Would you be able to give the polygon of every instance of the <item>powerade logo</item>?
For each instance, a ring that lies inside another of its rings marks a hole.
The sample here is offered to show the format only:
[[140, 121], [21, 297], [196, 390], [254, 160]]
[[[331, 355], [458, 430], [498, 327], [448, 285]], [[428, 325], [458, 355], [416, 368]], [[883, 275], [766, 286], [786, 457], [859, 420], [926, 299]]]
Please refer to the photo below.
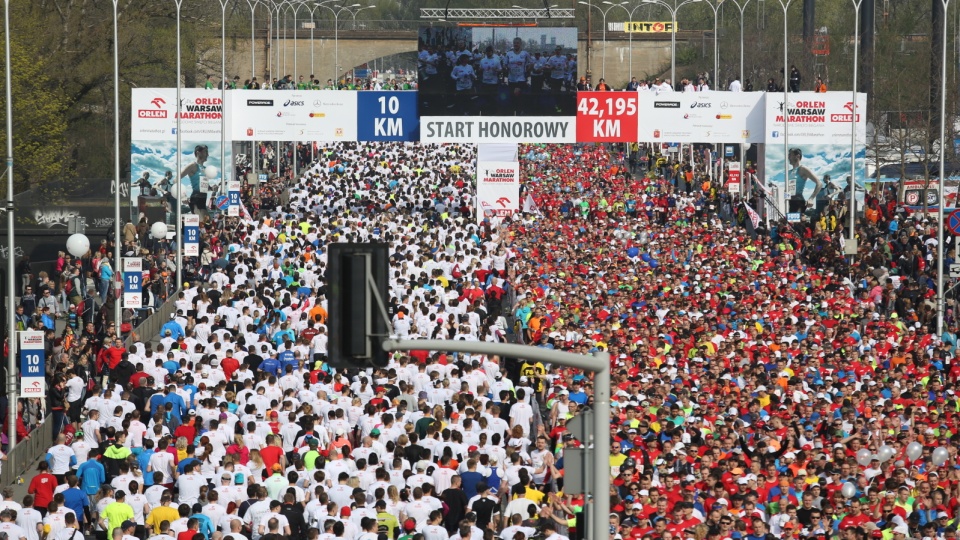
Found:
[[655, 101], [654, 108], [680, 108], [681, 106], [680, 102], [668, 101]]
[[303, 101], [287, 100], [283, 105], [284, 107], [295, 106], [304, 106], [305, 102]]
[[247, 99], [247, 106], [273, 106], [274, 102], [272, 99]]
[[702, 103], [694, 102], [690, 104], [690, 108], [692, 109], [705, 108], [711, 108], [712, 104], [713, 103]]

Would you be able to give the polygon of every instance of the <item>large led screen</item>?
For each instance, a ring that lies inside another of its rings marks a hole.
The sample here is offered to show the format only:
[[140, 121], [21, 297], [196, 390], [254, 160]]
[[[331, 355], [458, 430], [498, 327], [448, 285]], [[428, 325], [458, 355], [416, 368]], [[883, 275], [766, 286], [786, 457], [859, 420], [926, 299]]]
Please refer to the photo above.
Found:
[[577, 28], [496, 27], [426, 27], [419, 31], [418, 54], [419, 110], [421, 116], [573, 116], [576, 112], [576, 94], [578, 81]]

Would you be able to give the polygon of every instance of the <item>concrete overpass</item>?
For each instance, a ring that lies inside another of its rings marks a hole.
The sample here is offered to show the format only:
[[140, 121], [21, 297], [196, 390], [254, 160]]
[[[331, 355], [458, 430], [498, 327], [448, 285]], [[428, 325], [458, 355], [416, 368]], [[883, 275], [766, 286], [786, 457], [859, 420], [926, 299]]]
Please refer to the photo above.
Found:
[[[385, 70], [391, 68], [415, 69], [417, 34], [413, 31], [342, 30], [336, 41], [331, 29], [315, 30], [311, 41], [310, 30], [300, 29], [295, 41], [290, 30], [288, 39], [276, 39], [261, 32], [251, 44], [250, 34], [228, 37], [227, 56], [227, 73], [230, 78], [237, 74], [243, 80], [251, 77], [251, 48], [254, 56], [257, 77], [263, 81], [268, 73], [301, 75], [308, 76], [313, 73], [322, 81], [333, 78], [336, 72], [334, 58], [337, 40], [339, 45], [340, 74], [348, 73], [351, 69], [366, 64], [369, 68]], [[619, 32], [607, 32], [606, 48], [598, 33], [592, 36], [589, 59], [587, 53], [587, 34], [581, 31], [579, 38], [579, 71], [582, 76], [590, 68], [595, 83], [603, 74], [610, 84], [619, 85], [628, 81], [631, 73], [638, 78], [657, 75], [670, 63], [670, 34], [635, 34], [631, 45], [627, 35]], [[220, 51], [219, 37], [206, 41], [200, 65], [220, 67]], [[677, 34], [678, 47], [690, 43], [700, 44], [711, 34], [700, 31], [682, 31]], [[606, 56], [606, 73], [600, 74]], [[678, 73], [678, 78], [686, 74]]]

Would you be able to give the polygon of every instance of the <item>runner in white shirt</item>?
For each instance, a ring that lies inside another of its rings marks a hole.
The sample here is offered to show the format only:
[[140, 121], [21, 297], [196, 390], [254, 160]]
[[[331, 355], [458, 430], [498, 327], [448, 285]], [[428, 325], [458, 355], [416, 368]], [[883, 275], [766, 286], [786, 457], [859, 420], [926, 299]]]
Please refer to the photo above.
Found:
[[56, 475], [59, 483], [63, 483], [63, 476], [78, 464], [77, 457], [73, 449], [65, 444], [66, 440], [65, 435], [61, 434], [57, 436], [55, 447], [51, 447], [48, 451], [46, 459], [50, 467], [50, 473]]

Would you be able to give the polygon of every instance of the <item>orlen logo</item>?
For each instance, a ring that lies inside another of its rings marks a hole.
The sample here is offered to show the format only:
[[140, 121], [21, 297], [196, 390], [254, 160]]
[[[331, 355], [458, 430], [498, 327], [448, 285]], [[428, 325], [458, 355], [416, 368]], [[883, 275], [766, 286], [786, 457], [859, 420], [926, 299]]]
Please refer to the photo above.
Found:
[[854, 115], [854, 106], [853, 102], [847, 102], [844, 106], [844, 108], [851, 112], [848, 113], [830, 114], [830, 122], [847, 123], [852, 122], [855, 115], [856, 117], [856, 121], [859, 122], [859, 114]]
[[156, 97], [149, 102], [157, 108], [157, 110], [149, 109], [142, 109], [138, 110], [138, 117], [146, 119], [162, 119], [167, 118], [167, 111], [162, 108], [166, 103], [164, 99], [160, 97]]
[[692, 102], [690, 106], [691, 109], [706, 108], [711, 108], [712, 104], [710, 103], [704, 103]]
[[300, 101], [288, 100], [284, 103], [283, 107], [293, 106], [302, 106], [306, 103], [304, 101]]

